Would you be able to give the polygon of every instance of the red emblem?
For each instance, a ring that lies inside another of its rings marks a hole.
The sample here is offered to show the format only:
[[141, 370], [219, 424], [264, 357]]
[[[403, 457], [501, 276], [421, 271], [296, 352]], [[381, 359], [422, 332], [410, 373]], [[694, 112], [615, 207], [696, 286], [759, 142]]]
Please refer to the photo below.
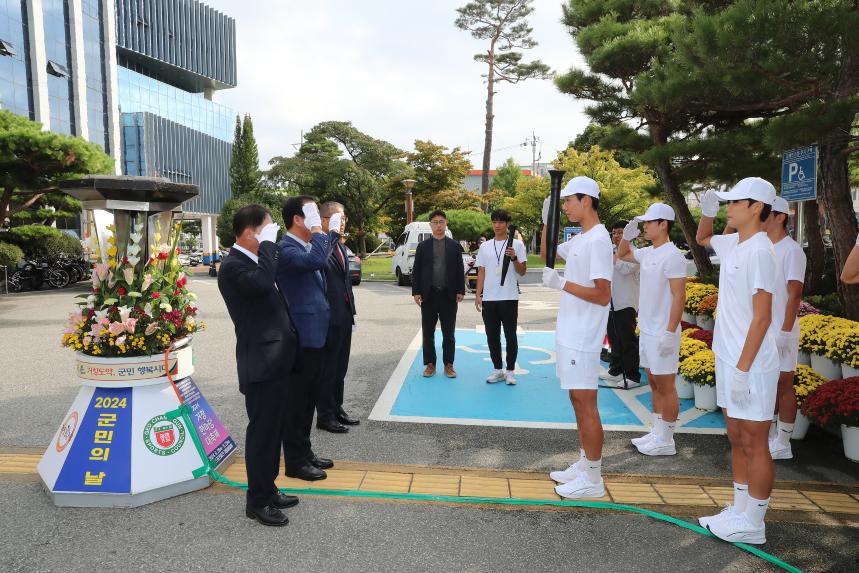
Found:
[[161, 448], [170, 448], [175, 442], [175, 432], [173, 426], [164, 426], [154, 429], [156, 441]]

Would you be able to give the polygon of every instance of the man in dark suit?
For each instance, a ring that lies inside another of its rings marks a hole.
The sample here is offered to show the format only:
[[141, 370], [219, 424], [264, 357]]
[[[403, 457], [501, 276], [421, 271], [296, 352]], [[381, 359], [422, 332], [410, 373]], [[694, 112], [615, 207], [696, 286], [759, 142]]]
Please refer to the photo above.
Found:
[[280, 432], [284, 417], [287, 383], [294, 365], [298, 343], [285, 301], [275, 285], [277, 250], [275, 242], [279, 226], [273, 223], [269, 210], [259, 205], [249, 205], [237, 210], [233, 220], [235, 243], [221, 264], [218, 280], [218, 286], [235, 327], [237, 367], [240, 393], [244, 394], [248, 419], [245, 447], [248, 485], [246, 515], [265, 525], [282, 526], [289, 522], [282, 510], [298, 503], [298, 498], [280, 493], [275, 485], [280, 459]]
[[[352, 289], [347, 252], [341, 240], [332, 238], [332, 246], [325, 270], [325, 275], [330, 315], [322, 376], [316, 396], [317, 428], [334, 433], [345, 433], [349, 430], [348, 426], [359, 424], [359, 420], [350, 417], [343, 408], [345, 378], [348, 368], [350, 354], [352, 333], [355, 322], [356, 309]], [[321, 205], [322, 227], [325, 232], [337, 233], [342, 237], [345, 230], [346, 219], [343, 204], [331, 201]]]
[[308, 196], [288, 197], [281, 210], [287, 231], [280, 243], [280, 256], [277, 269], [277, 284], [286, 298], [298, 334], [299, 346], [295, 375], [291, 377], [287, 393], [286, 422], [283, 437], [286, 475], [310, 481], [327, 478], [324, 470], [333, 467], [332, 460], [318, 457], [312, 451], [310, 437], [317, 389], [320, 383], [329, 322], [329, 310], [324, 273], [331, 250], [331, 237], [322, 230], [320, 213], [314, 199]]
[[447, 224], [446, 214], [439, 209], [430, 214], [432, 236], [418, 244], [412, 270], [412, 292], [415, 302], [421, 307], [423, 340], [424, 377], [432, 377], [436, 372], [435, 326], [440, 320], [443, 339], [442, 349], [445, 375], [452, 379], [457, 375], [453, 365], [455, 352], [455, 325], [458, 303], [463, 300], [465, 290], [462, 248], [457, 242], [446, 236]]

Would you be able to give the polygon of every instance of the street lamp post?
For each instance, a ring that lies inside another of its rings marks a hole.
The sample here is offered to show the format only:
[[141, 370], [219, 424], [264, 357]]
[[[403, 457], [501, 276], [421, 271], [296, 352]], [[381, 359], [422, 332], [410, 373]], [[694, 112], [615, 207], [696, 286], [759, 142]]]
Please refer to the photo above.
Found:
[[411, 179], [406, 179], [402, 181], [402, 182], [405, 187], [406, 191], [405, 205], [406, 215], [406, 220], [407, 224], [412, 223], [414, 218], [413, 207], [412, 189], [416, 181], [417, 180]]

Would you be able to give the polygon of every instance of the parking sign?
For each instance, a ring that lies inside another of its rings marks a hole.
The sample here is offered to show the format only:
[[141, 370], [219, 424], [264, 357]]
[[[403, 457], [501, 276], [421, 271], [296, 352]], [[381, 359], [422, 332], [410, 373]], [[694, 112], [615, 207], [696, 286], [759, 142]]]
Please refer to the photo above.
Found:
[[581, 233], [582, 229], [580, 226], [575, 226], [571, 227], [564, 227], [564, 242], [569, 241], [572, 236]]
[[781, 186], [781, 196], [788, 201], [804, 201], [816, 199], [816, 179], [817, 145], [805, 147], [786, 151], [783, 156]]

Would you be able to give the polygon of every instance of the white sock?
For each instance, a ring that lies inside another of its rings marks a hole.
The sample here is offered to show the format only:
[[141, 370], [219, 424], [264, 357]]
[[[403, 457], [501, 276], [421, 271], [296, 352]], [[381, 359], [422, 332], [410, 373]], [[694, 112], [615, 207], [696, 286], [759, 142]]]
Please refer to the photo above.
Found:
[[782, 422], [780, 419], [777, 424], [777, 439], [779, 444], [784, 447], [788, 446], [794, 429], [794, 424], [790, 423]]
[[658, 435], [661, 431], [662, 415], [657, 413], [652, 413], [652, 428], [651, 433]]
[[740, 513], [746, 510], [749, 498], [748, 491], [748, 484], [740, 484], [734, 481], [734, 500], [733, 507], [736, 513]]
[[676, 421], [668, 421], [662, 420], [662, 430], [660, 436], [664, 441], [669, 442], [672, 440], [676, 425]]
[[586, 460], [586, 454], [584, 449], [580, 449], [580, 460]]
[[585, 475], [589, 482], [596, 484], [601, 481], [601, 458], [597, 460], [586, 460]]
[[776, 437], [777, 435], [777, 424], [779, 421], [778, 414], [774, 415], [772, 420], [769, 432], [769, 438], [772, 439]]
[[748, 495], [748, 501], [745, 513], [751, 523], [758, 527], [762, 525], [764, 521], [764, 517], [767, 511], [770, 499], [758, 500]]

